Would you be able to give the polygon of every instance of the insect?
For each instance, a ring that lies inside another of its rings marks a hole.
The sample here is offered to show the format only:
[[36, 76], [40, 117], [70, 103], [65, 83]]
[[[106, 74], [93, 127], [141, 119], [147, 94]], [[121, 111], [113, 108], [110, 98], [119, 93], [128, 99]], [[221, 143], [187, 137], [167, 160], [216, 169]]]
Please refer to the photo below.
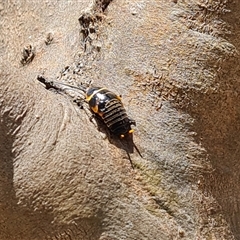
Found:
[[[79, 85], [78, 87], [70, 85], [63, 83], [51, 81], [47, 81], [44, 77], [39, 76], [38, 79], [40, 82], [44, 83], [47, 89], [52, 88], [56, 89], [58, 91], [64, 91], [64, 87], [66, 87], [66, 90], [72, 90], [74, 89], [83, 91], [85, 95], [85, 99], [84, 100], [88, 103], [89, 107], [93, 114], [95, 116], [101, 120], [105, 124], [111, 135], [122, 139], [130, 135], [131, 136], [134, 131], [131, 127], [132, 125], [136, 125], [136, 122], [128, 116], [121, 100], [121, 96], [117, 95], [113, 92], [105, 88], [97, 87], [87, 87], [83, 85]], [[134, 143], [132, 143], [134, 147], [137, 151], [140, 156], [142, 157], [140, 152]], [[126, 151], [132, 167], [133, 165], [128, 151]]]
[[136, 125], [136, 123], [133, 119], [129, 118], [123, 105], [121, 99], [121, 97], [112, 92], [105, 88], [95, 87], [90, 87], [86, 89], [86, 100], [88, 103], [90, 108], [95, 114], [101, 118], [106, 125], [109, 130], [113, 135], [118, 136], [122, 138], [129, 134], [133, 133], [134, 129], [131, 129], [131, 125]]

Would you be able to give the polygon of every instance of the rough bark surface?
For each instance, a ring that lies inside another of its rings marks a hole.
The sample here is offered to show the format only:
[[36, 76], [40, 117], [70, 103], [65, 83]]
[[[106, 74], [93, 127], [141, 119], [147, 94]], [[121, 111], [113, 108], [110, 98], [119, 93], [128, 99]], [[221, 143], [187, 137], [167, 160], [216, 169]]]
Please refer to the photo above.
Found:
[[[1, 64], [0, 75], [0, 239], [37, 239], [105, 239], [240, 239], [240, 165], [239, 161], [240, 151], [240, 99], [239, 94], [240, 2], [223, 0], [168, 0], [120, 0], [70, 1], [60, 0], [28, 1], [15, 0], [0, 2], [0, 57]], [[95, 85], [104, 86], [123, 96], [123, 101], [128, 113], [137, 123], [133, 139], [142, 153], [143, 159], [135, 151], [130, 154], [136, 169], [131, 169], [126, 153], [119, 145], [110, 143], [89, 119], [87, 110], [80, 109], [69, 97], [46, 90], [37, 79], [38, 74], [50, 79], [71, 84], [93, 81]]]

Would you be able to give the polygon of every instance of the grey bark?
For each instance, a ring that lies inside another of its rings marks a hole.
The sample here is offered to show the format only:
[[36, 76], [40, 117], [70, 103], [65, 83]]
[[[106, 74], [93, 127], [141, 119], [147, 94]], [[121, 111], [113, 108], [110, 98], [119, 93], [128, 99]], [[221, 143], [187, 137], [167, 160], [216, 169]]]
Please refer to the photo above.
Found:
[[[239, 98], [239, 20], [240, 3], [230, 1], [199, 1], [195, 0], [181, 1], [144, 1], [140, 0], [122, 1], [33, 1], [4, 1], [0, 3], [1, 22], [0, 124], [0, 239], [183, 239], [240, 239], [239, 212], [239, 148], [239, 121], [240, 117]], [[142, 153], [143, 159], [135, 151], [130, 154], [136, 168], [132, 170], [125, 151], [118, 146], [110, 143], [90, 120], [85, 111], [74, 104], [71, 98], [47, 90], [37, 80], [38, 74], [50, 79], [72, 84], [91, 81], [96, 85], [104, 86], [123, 96], [123, 101], [130, 116], [138, 122], [132, 138]]]

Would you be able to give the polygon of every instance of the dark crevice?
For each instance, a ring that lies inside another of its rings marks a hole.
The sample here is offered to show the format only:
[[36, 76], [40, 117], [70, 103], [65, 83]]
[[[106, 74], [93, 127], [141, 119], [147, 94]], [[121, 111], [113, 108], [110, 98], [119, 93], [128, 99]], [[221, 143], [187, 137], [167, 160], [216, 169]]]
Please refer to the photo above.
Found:
[[82, 13], [82, 14], [79, 18], [80, 28], [80, 32], [82, 36], [83, 47], [85, 52], [88, 50], [91, 52], [95, 50], [98, 52], [100, 51], [101, 47], [97, 42], [100, 40], [100, 29], [107, 9], [112, 0], [96, 0], [91, 9], [87, 12]]

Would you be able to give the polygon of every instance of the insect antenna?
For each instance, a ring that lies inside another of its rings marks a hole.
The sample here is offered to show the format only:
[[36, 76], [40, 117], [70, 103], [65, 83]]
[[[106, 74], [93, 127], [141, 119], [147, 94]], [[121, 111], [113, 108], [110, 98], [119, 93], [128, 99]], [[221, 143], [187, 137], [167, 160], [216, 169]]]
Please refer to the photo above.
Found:
[[50, 81], [46, 79], [42, 76], [38, 76], [37, 79], [39, 81], [45, 85], [46, 89], [54, 89], [58, 91], [64, 92], [69, 91], [74, 91], [79, 93], [80, 92], [86, 92], [87, 87], [82, 85], [76, 86], [60, 82], [54, 81]]
[[59, 82], [53, 81], [51, 82], [55, 85], [60, 85], [70, 88], [70, 91], [72, 89], [81, 90], [85, 92], [86, 90], [85, 86], [84, 88], [82, 87], [80, 88], [81, 85], [77, 86], [67, 84]]

